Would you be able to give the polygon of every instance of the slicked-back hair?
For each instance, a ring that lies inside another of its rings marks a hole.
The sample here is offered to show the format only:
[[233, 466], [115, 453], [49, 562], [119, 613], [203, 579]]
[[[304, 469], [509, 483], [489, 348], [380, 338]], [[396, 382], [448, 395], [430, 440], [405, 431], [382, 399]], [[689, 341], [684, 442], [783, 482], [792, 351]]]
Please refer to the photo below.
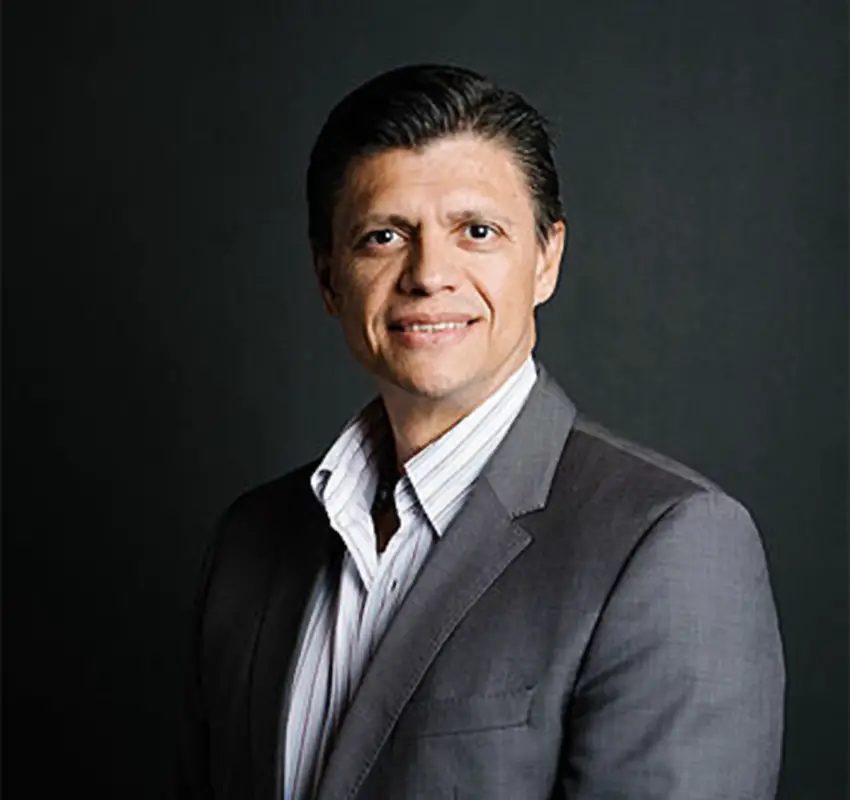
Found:
[[465, 68], [426, 64], [403, 67], [381, 74], [352, 91], [334, 107], [320, 132], [312, 149], [307, 175], [309, 234], [315, 254], [327, 255], [332, 249], [332, 221], [335, 204], [349, 169], [356, 161], [395, 148], [419, 150], [436, 140], [458, 134], [471, 133], [506, 146], [523, 173], [534, 205], [537, 238], [542, 245], [547, 241], [553, 224], [558, 221], [566, 222], [560, 197], [559, 182], [552, 155], [552, 142], [544, 117], [518, 93], [500, 88], [483, 76]]

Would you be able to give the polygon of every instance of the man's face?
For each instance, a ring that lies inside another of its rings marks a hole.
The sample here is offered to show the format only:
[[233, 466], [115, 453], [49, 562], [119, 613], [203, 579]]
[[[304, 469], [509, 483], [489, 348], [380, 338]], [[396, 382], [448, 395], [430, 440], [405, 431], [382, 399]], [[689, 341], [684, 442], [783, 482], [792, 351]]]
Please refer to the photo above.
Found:
[[316, 262], [326, 309], [340, 320], [347, 342], [358, 361], [377, 378], [381, 390], [469, 407], [479, 404], [525, 361], [535, 343], [534, 306], [548, 299], [554, 291], [563, 244], [563, 223], [555, 224], [545, 247], [541, 247], [535, 234], [534, 206], [523, 176], [505, 145], [468, 134], [437, 140], [422, 150], [393, 149], [357, 162], [350, 168], [333, 214], [333, 252]]

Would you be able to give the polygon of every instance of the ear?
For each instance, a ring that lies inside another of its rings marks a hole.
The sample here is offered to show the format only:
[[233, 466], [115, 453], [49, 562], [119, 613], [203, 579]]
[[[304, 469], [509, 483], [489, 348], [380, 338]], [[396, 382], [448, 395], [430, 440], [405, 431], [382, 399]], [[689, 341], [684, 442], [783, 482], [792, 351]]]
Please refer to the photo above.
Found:
[[564, 250], [566, 234], [566, 226], [563, 220], [558, 220], [551, 226], [546, 244], [539, 248], [535, 276], [534, 305], [536, 306], [545, 302], [551, 297], [555, 290], [557, 283], [562, 255]]
[[314, 246], [313, 254], [314, 267], [322, 299], [323, 305], [327, 313], [334, 317], [339, 317], [338, 295], [333, 287], [332, 274], [332, 264], [329, 255], [325, 253], [320, 253]]

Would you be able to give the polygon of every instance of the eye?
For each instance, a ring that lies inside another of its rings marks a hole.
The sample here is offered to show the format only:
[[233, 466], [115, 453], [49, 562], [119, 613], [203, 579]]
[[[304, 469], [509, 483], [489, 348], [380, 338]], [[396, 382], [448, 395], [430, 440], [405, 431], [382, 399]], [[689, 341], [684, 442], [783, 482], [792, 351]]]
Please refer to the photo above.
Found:
[[493, 237], [491, 236], [496, 233], [495, 229], [489, 225], [478, 223], [474, 223], [467, 226], [466, 230], [470, 238], [479, 241], [483, 241]]
[[362, 242], [365, 245], [373, 245], [384, 246], [393, 243], [396, 239], [398, 235], [396, 232], [390, 229], [381, 229], [379, 230], [371, 231], [363, 237]]

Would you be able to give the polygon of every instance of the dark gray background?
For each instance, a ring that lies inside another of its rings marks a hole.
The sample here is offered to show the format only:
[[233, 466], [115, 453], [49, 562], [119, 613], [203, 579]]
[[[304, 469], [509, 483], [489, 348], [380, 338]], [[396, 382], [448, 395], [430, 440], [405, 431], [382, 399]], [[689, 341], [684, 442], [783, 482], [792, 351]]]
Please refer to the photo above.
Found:
[[4, 599], [4, 783], [10, 797], [159, 798], [172, 766], [174, 719], [198, 558], [215, 517], [238, 492], [319, 454], [371, 391], [317, 300], [305, 236], [303, 174], [313, 138], [331, 105], [353, 86], [385, 68], [412, 61], [447, 60], [475, 67], [522, 91], [553, 120], [572, 237], [558, 294], [542, 313], [540, 356], [586, 413], [709, 474], [749, 506], [764, 532], [786, 645], [789, 677], [783, 799], [846, 797], [848, 738], [847, 371], [847, 11], [841, 2], [520, 2], [229, 4], [89, 1], [7, 4], [4, 16]]

